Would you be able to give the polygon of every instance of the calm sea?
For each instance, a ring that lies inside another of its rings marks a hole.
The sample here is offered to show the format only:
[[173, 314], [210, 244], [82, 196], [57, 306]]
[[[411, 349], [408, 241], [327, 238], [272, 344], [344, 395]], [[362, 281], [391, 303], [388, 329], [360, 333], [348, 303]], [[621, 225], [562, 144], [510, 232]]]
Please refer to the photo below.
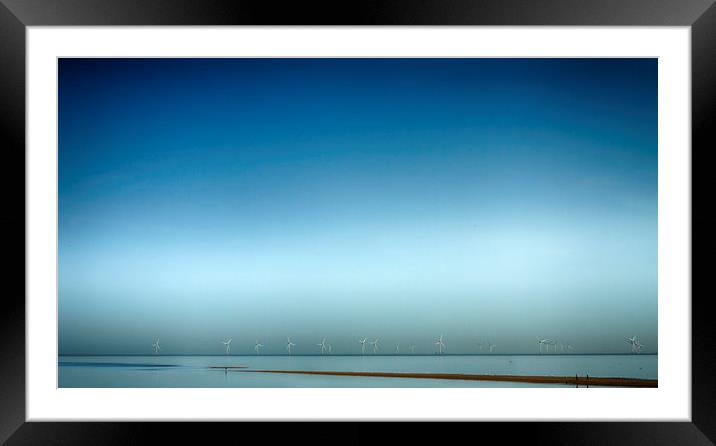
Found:
[[[658, 355], [453, 355], [341, 356], [335, 355], [315, 356], [59, 356], [58, 387], [323, 387], [545, 387], [546, 385], [516, 383], [404, 378], [360, 377], [258, 373], [248, 373], [243, 370], [303, 370], [356, 371], [536, 375], [613, 377], [657, 379]], [[246, 366], [239, 370], [210, 369], [209, 366]]]

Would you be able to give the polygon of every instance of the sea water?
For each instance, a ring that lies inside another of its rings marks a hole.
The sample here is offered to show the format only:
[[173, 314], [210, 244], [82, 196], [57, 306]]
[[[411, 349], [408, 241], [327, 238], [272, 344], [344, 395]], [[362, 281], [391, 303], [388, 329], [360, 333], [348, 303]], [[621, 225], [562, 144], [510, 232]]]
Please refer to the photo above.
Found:
[[[165, 355], [139, 356], [60, 356], [58, 363], [58, 387], [160, 387], [185, 388], [220, 387], [264, 387], [274, 388], [297, 387], [549, 387], [556, 385], [502, 382], [412, 378], [311, 375], [264, 373], [250, 370], [291, 370], [324, 371], [443, 373], [511, 375], [531, 375], [613, 377], [657, 379], [657, 355], [561, 355], [376, 355], [354, 356], [327, 355], [319, 356], [173, 356]], [[230, 367], [244, 366], [240, 369], [210, 368], [210, 366]]]

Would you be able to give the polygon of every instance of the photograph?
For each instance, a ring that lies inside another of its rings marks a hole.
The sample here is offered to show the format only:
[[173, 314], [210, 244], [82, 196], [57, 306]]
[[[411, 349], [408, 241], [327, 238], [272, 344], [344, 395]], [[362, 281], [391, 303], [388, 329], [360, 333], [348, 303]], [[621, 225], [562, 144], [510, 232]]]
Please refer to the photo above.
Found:
[[226, 438], [266, 437], [268, 422], [287, 426], [268, 433], [276, 441], [392, 438], [373, 427], [397, 428], [404, 443], [407, 429], [422, 441], [463, 437], [456, 427], [522, 444], [708, 445], [716, 440], [713, 323], [693, 279], [693, 180], [699, 154], [714, 147], [716, 0], [624, 0], [617, 2], [482, 0], [359, 3], [351, 7], [304, 3], [278, 6], [254, 1], [0, 0], [0, 93], [9, 251], [25, 253], [6, 270], [15, 284], [3, 297], [0, 379], [0, 444], [146, 444]]
[[57, 388], [658, 388], [659, 204], [659, 59], [655, 57], [193, 57], [58, 57], [57, 68]]

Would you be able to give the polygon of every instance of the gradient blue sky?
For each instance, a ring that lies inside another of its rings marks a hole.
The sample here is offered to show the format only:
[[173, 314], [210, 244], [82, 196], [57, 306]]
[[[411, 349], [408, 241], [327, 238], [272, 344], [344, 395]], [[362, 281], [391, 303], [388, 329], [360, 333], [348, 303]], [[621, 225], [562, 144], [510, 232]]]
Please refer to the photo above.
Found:
[[638, 335], [648, 351], [657, 351], [657, 59], [59, 59], [59, 353], [151, 353], [151, 341], [159, 335], [164, 353], [222, 353], [221, 337], [234, 337], [233, 351], [251, 353], [255, 339], [260, 337], [267, 353], [284, 353], [285, 335], [293, 336], [297, 353], [316, 353], [319, 340], [326, 335], [336, 352], [356, 353], [358, 337], [380, 337], [388, 352], [397, 344], [416, 343], [416, 352], [432, 353], [434, 338], [444, 333], [450, 353], [474, 351], [477, 340], [491, 338], [501, 352], [536, 352], [535, 337], [564, 339], [581, 352], [627, 352], [624, 336]]

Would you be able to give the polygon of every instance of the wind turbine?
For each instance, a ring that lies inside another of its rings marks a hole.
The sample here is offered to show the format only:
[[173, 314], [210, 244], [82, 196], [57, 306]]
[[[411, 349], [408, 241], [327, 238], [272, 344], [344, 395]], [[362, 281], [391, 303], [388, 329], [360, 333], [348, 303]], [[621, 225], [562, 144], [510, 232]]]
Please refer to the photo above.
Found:
[[396, 349], [396, 354], [399, 354], [399, 344], [396, 344], [396, 348], [395, 351]]
[[159, 350], [160, 350], [159, 339], [158, 337], [155, 342], [152, 345], [155, 354], [158, 354]]
[[547, 353], [549, 353], [549, 346], [551, 345], [555, 346], [555, 353], [556, 351], [556, 344], [555, 342], [548, 339], [544, 339], [540, 340], [541, 339], [537, 338], [537, 342], [539, 346], [539, 352], [541, 355], [542, 351], [542, 345], [546, 345]]
[[489, 340], [488, 343], [489, 352], [492, 353], [497, 346], [496, 344], [492, 344]]
[[549, 353], [549, 347], [550, 345], [554, 347], [554, 351], [556, 354], [557, 350], [557, 344], [555, 341], [549, 340], [544, 340], [546, 341], [546, 345], [548, 345], [547, 350]]
[[366, 338], [362, 338], [364, 339], [360, 339], [359, 342], [361, 345], [361, 354], [364, 355], [365, 353], [365, 344], [367, 340]]
[[444, 342], [443, 341], [443, 335], [441, 334], [436, 343], [434, 344], [438, 346], [438, 354], [442, 354], [442, 351], [445, 346]]
[[640, 345], [637, 339], [636, 335], [631, 338], [626, 337], [626, 342], [631, 344], [631, 352], [633, 353], [637, 353], [640, 347], [636, 347]]
[[290, 337], [287, 337], [287, 343], [286, 347], [288, 351], [288, 354], [291, 355], [291, 347], [297, 345], [291, 341]]
[[226, 354], [227, 356], [230, 352], [230, 347], [232, 340], [232, 338], [228, 338], [230, 339], [221, 342], [226, 346]]
[[327, 348], [326, 343], [326, 338], [324, 337], [321, 343], [315, 345], [322, 347], [321, 348], [321, 355], [322, 353], [323, 355]]
[[369, 344], [373, 345], [373, 352], [374, 354], [377, 353], [378, 350], [378, 346], [379, 338], [377, 338], [373, 341], [369, 342]]
[[641, 348], [643, 345], [638, 340], [636, 336], [635, 336], [631, 338], [626, 338], [627, 342], [631, 343], [632, 347], [632, 353], [640, 354]]
[[263, 344], [259, 343], [258, 338], [256, 341], [255, 348], [256, 354], [259, 355], [260, 353], [260, 348], [265, 346]]

